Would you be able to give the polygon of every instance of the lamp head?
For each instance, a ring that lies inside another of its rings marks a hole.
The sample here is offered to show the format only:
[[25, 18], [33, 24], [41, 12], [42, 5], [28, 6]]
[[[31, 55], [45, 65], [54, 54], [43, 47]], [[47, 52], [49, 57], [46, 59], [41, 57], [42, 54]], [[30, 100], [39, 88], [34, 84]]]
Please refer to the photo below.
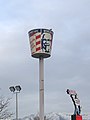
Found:
[[15, 90], [14, 86], [13, 86], [9, 87], [9, 88], [11, 92], [15, 92]]
[[19, 85], [14, 87], [16, 88], [15, 89], [20, 92], [21, 91], [21, 87]]

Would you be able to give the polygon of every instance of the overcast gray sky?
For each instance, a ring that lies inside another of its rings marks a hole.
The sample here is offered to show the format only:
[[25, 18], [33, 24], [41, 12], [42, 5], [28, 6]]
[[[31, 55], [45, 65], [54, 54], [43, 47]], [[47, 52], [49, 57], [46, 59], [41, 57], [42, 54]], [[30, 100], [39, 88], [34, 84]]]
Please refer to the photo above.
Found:
[[54, 112], [58, 112], [73, 113], [73, 106], [69, 97], [66, 93], [66, 89], [68, 88], [76, 90], [81, 101], [82, 109], [82, 113], [90, 112], [90, 93], [89, 95], [90, 87], [90, 0], [44, 0], [46, 1], [40, 0], [14, 0], [16, 1], [8, 0], [0, 0], [0, 87], [1, 89], [0, 94], [6, 97], [12, 97], [10, 109], [15, 113], [15, 96], [11, 94], [8, 88], [12, 85], [21, 85], [22, 89], [21, 93], [19, 95], [19, 116], [22, 117], [33, 113], [37, 113], [39, 110], [39, 70], [38, 60], [31, 57], [29, 44], [28, 31], [34, 28], [50, 28], [54, 31], [54, 35], [52, 51], [52, 55], [49, 59], [45, 59], [45, 64], [44, 70], [45, 74], [45, 113]]

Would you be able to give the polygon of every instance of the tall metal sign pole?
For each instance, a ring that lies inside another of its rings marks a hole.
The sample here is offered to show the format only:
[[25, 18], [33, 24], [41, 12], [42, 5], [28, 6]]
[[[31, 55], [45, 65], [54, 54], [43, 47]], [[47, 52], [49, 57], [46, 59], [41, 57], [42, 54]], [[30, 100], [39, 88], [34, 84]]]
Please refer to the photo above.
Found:
[[32, 57], [37, 58], [39, 58], [39, 103], [40, 101], [39, 106], [40, 104], [39, 109], [40, 109], [39, 114], [40, 120], [44, 120], [44, 58], [47, 58], [51, 56], [52, 43], [53, 37], [53, 31], [50, 29], [34, 29], [28, 32], [29, 36], [30, 45], [31, 49], [31, 53]]

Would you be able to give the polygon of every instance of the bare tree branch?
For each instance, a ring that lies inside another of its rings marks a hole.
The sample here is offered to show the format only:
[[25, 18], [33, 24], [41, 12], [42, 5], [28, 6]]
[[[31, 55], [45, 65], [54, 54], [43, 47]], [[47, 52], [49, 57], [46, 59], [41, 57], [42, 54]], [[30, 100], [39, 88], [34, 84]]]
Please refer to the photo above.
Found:
[[8, 109], [8, 108], [11, 98], [7, 98], [5, 101], [4, 97], [0, 97], [0, 119], [4, 119], [5, 120], [6, 118], [10, 118], [13, 114], [14, 113], [10, 113]]

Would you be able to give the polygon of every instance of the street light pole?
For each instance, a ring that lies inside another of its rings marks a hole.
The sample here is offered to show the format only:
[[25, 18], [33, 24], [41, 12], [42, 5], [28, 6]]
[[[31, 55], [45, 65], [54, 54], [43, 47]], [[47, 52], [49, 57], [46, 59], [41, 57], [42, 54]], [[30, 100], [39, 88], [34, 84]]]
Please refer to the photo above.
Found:
[[16, 91], [16, 120], [18, 120], [18, 93]]
[[21, 89], [21, 87], [19, 86], [14, 86], [16, 87], [12, 86], [8, 88], [10, 89], [10, 91], [16, 94], [16, 120], [18, 120], [18, 93], [20, 93]]

